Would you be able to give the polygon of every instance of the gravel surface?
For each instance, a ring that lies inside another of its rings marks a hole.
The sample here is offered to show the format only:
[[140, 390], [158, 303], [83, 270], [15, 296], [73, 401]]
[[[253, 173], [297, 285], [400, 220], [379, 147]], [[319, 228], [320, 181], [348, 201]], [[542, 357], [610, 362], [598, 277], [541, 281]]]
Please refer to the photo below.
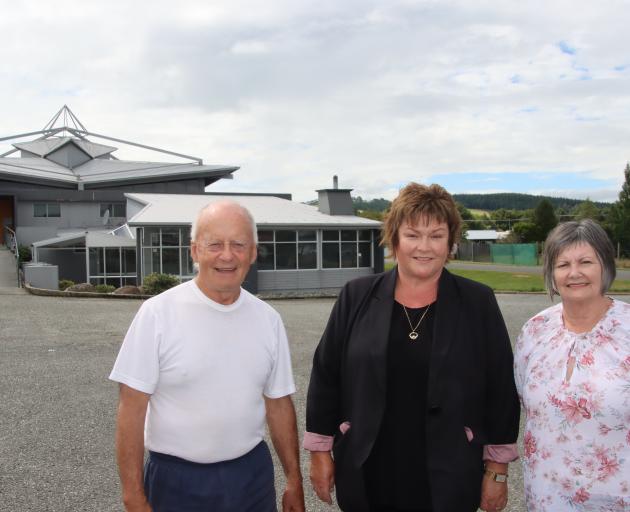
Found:
[[[31, 511], [122, 511], [113, 447], [113, 442], [117, 389], [107, 378], [125, 332], [141, 302], [30, 296], [18, 290], [0, 288], [0, 394], [3, 398], [0, 407], [0, 511], [14, 512]], [[332, 299], [294, 299], [269, 301], [283, 315], [290, 338], [297, 389], [295, 399], [301, 435], [303, 430], [305, 399], [312, 355], [333, 303]], [[499, 295], [499, 301], [513, 339], [524, 321], [550, 303], [543, 295]], [[511, 467], [509, 511], [524, 511], [521, 472], [518, 463]], [[308, 511], [337, 510], [318, 502], [311, 491], [307, 477], [306, 494]], [[282, 485], [281, 471], [277, 470], [278, 490]], [[305, 457], [302, 470], [308, 476]]]

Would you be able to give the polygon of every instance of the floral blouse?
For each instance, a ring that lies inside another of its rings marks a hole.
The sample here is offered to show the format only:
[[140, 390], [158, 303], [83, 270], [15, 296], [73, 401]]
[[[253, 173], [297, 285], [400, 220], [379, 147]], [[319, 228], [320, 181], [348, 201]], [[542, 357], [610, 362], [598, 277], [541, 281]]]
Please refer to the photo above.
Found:
[[[523, 327], [516, 343], [515, 358], [515, 381], [526, 415], [524, 438], [524, 478], [528, 512], [595, 511], [630, 511], [630, 304], [614, 300], [606, 314], [590, 332], [577, 334], [565, 329], [562, 317], [562, 304], [552, 306], [530, 319]], [[567, 381], [567, 366], [570, 358], [574, 358], [574, 369]]]

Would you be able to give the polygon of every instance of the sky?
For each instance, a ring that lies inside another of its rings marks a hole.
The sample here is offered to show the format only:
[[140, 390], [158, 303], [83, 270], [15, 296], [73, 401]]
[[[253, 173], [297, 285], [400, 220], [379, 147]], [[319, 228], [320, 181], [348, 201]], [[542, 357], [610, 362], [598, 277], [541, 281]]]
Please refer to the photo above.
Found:
[[[440, 183], [453, 193], [515, 192], [614, 201], [622, 185], [623, 170], [630, 157], [630, 9], [629, 1], [395, 0], [293, 0], [133, 1], [1, 1], [0, 137], [41, 129], [65, 103], [89, 130], [203, 158], [204, 163], [241, 166], [232, 179], [212, 184], [211, 191], [292, 193], [296, 201], [316, 199], [316, 189], [331, 188], [333, 175], [339, 175], [339, 186], [365, 198], [393, 198], [407, 182]], [[119, 158], [146, 158], [120, 147]]]

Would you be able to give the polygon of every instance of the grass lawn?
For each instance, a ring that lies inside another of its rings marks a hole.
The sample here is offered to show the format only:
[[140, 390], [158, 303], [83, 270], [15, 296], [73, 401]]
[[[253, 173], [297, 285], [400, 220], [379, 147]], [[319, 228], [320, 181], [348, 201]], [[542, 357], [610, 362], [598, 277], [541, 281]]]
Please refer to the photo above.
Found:
[[488, 271], [482, 270], [448, 269], [451, 273], [477, 281], [487, 285], [496, 291], [540, 292], [544, 291], [544, 285], [542, 276], [534, 274]]
[[[500, 272], [477, 270], [453, 269], [449, 269], [449, 272], [486, 284], [496, 291], [515, 291], [538, 292], [545, 291], [542, 275], [529, 274], [514, 272]], [[615, 280], [610, 292], [630, 292], [630, 280]]]
[[[541, 275], [512, 272], [504, 272], [481, 270], [453, 269], [452, 268], [448, 270], [454, 274], [462, 276], [485, 284], [498, 292], [504, 291], [515, 292], [545, 292], [543, 280]], [[621, 292], [630, 292], [630, 280], [616, 280], [613, 284], [610, 293]]]

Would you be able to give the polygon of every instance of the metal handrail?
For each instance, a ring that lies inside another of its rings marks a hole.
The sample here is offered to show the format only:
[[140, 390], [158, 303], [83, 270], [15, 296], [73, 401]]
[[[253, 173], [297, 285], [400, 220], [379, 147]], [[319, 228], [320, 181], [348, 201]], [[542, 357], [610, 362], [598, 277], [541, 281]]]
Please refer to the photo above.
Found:
[[[7, 246], [13, 253], [16, 260], [16, 265], [17, 283], [18, 287], [21, 287], [20, 270], [19, 248], [17, 236], [14, 230], [5, 225], [5, 230], [8, 235], [9, 244], [7, 242]], [[5, 238], [6, 241], [6, 235]]]

